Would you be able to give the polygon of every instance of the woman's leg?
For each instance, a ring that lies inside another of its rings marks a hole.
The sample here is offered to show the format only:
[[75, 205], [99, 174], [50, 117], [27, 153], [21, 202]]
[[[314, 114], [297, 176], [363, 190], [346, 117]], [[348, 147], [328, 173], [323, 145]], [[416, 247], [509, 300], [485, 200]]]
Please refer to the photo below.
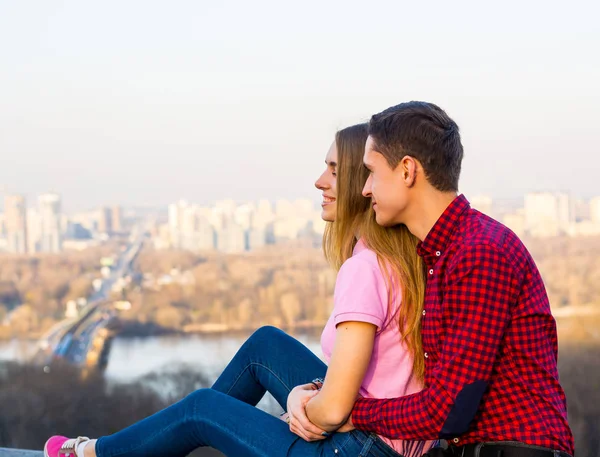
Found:
[[351, 434], [335, 434], [328, 440], [310, 443], [306, 442], [290, 432], [286, 423], [254, 407], [267, 390], [273, 393], [279, 403], [284, 407], [290, 389], [297, 385], [306, 383], [315, 377], [325, 375], [326, 367], [314, 354], [299, 342], [274, 327], [264, 327], [255, 332], [241, 348], [212, 388], [198, 390], [179, 402], [115, 434], [100, 439], [86, 448], [86, 455], [111, 456], [184, 456], [198, 447], [211, 446], [230, 456], [333, 456], [358, 455], [356, 440], [348, 439]]
[[[198, 390], [179, 402], [111, 436], [100, 438], [95, 444], [95, 450], [98, 456], [137, 455], [164, 455], [183, 456], [200, 446], [210, 446], [230, 455], [278, 455], [281, 450], [292, 447], [305, 453], [308, 444], [290, 432], [286, 423], [254, 407], [268, 390], [285, 410], [288, 393], [295, 385], [306, 384], [315, 377], [325, 377], [326, 365], [307, 348], [294, 338], [273, 327], [263, 327], [255, 332], [243, 345], [211, 388]], [[323, 446], [312, 442], [308, 448], [316, 451]], [[250, 448], [256, 448], [256, 454]]]
[[282, 408], [286, 409], [287, 396], [295, 386], [308, 383], [316, 377], [324, 377], [327, 369], [326, 365], [304, 345], [294, 338], [274, 327], [266, 326], [257, 330], [243, 345], [211, 388], [254, 406], [258, 403], [267, 391], [272, 394]]
[[179, 402], [111, 436], [100, 438], [95, 444], [96, 455], [100, 457], [126, 456], [131, 457], [185, 456], [198, 447], [211, 446], [230, 456], [252, 456], [285, 455], [284, 448], [289, 448], [295, 439], [284, 422], [256, 408], [213, 389], [199, 389]]
[[290, 432], [286, 423], [275, 417], [244, 402], [212, 389], [200, 389], [174, 405], [127, 428], [113, 435], [101, 438], [96, 442], [95, 449], [97, 457], [184, 457], [198, 447], [210, 446], [231, 457], [256, 457], [295, 456], [302, 457], [359, 455], [345, 452], [341, 448], [336, 452], [334, 444], [329, 440], [308, 443]]

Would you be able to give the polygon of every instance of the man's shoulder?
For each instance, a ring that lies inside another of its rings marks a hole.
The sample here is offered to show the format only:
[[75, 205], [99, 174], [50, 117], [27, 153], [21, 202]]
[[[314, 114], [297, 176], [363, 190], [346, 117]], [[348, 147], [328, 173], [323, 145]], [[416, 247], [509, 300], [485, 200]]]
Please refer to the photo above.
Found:
[[462, 221], [456, 241], [457, 247], [457, 254], [461, 252], [466, 253], [472, 252], [493, 254], [504, 260], [515, 269], [520, 270], [526, 267], [530, 262], [531, 257], [525, 245], [513, 231], [498, 221], [474, 209], [469, 209]]

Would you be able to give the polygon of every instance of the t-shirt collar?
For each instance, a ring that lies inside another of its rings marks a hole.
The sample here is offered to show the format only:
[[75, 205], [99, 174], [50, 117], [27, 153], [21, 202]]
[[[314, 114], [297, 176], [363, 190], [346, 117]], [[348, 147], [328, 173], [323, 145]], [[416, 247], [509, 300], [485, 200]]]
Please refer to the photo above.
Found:
[[364, 250], [368, 248], [367, 247], [364, 241], [360, 238], [355, 245], [353, 251], [353, 255], [355, 255]]

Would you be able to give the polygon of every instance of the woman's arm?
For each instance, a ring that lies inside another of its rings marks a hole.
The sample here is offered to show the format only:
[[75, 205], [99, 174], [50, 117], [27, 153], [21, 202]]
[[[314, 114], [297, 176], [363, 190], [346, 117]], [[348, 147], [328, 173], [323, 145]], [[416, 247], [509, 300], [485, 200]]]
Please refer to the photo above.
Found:
[[320, 393], [310, 400], [306, 406], [307, 417], [314, 425], [328, 432], [336, 430], [345, 423], [351, 412], [358, 395], [360, 387], [370, 362], [377, 328], [373, 323], [349, 321], [338, 324], [332, 354], [325, 381]]

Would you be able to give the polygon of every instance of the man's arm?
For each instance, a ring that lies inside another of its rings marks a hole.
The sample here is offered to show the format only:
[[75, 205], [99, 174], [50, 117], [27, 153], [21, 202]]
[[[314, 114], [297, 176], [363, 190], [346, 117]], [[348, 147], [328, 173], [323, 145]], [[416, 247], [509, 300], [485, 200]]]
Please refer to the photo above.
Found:
[[466, 247], [452, 263], [447, 275], [442, 308], [441, 325], [447, 326], [441, 351], [433, 369], [429, 385], [419, 393], [394, 399], [359, 399], [354, 406], [351, 419], [354, 427], [395, 439], [421, 440], [456, 437], [466, 432], [475, 415], [488, 384], [511, 313], [511, 303], [515, 302], [519, 281], [511, 265], [495, 247], [486, 245]]

